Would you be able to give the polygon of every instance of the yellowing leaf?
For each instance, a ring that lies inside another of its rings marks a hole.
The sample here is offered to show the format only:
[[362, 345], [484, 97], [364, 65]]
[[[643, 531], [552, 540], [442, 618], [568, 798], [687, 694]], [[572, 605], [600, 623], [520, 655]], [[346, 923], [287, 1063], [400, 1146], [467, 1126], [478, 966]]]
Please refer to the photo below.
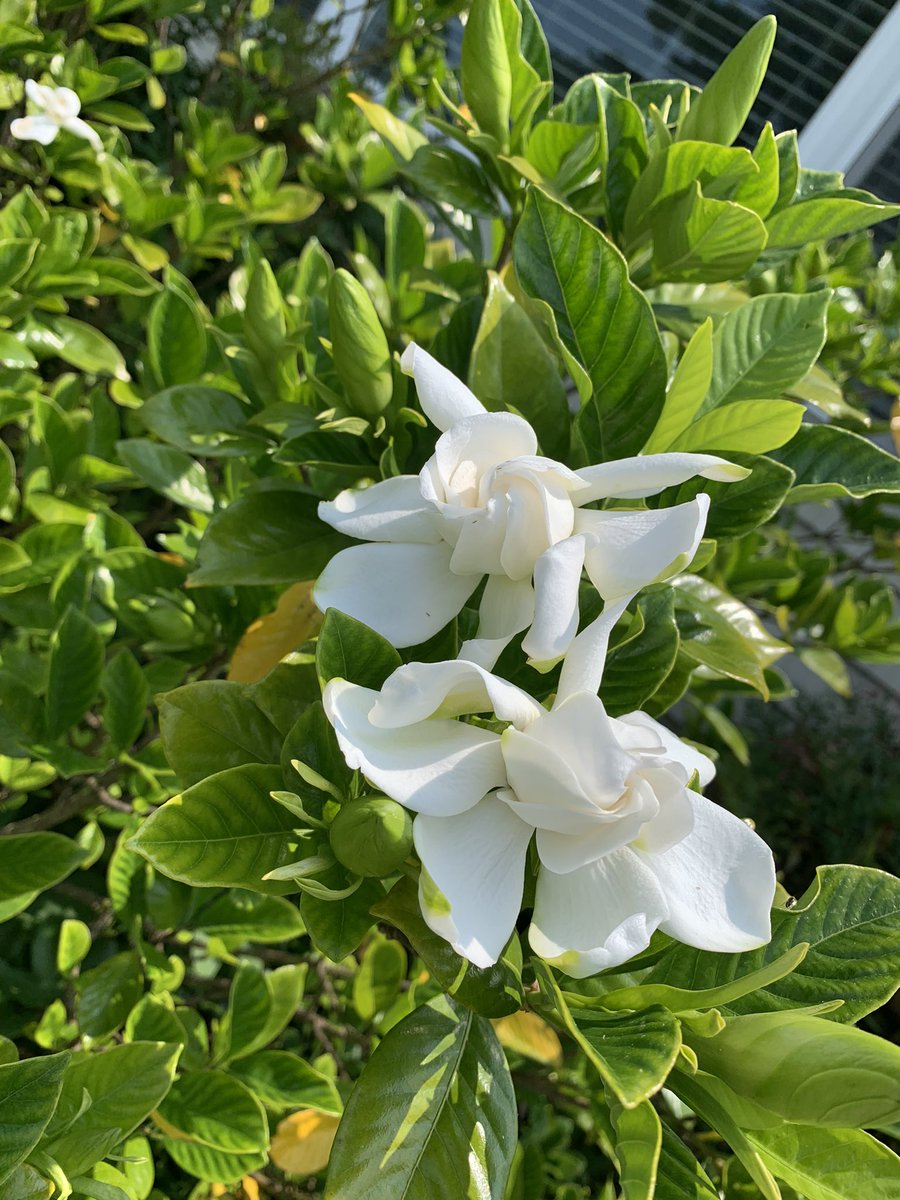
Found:
[[250, 1176], [244, 1176], [239, 1185], [226, 1185], [219, 1183], [211, 1184], [210, 1197], [215, 1199], [220, 1198], [224, 1200], [261, 1200], [261, 1194], [258, 1183]]
[[541, 1018], [536, 1014], [523, 1010], [492, 1021], [498, 1039], [505, 1048], [526, 1056], [544, 1064], [558, 1064], [562, 1058], [562, 1047], [556, 1032]]
[[291, 586], [282, 595], [274, 612], [255, 621], [247, 628], [234, 654], [227, 677], [231, 681], [254, 683], [261, 679], [289, 653], [313, 636], [318, 629], [322, 618], [312, 598], [313, 581], [305, 581]]
[[894, 399], [891, 410], [890, 426], [894, 444], [898, 454], [900, 454], [900, 397]]
[[280, 1122], [270, 1147], [270, 1156], [275, 1165], [292, 1175], [307, 1176], [318, 1173], [327, 1166], [340, 1118], [336, 1116], [308, 1109], [297, 1111]]

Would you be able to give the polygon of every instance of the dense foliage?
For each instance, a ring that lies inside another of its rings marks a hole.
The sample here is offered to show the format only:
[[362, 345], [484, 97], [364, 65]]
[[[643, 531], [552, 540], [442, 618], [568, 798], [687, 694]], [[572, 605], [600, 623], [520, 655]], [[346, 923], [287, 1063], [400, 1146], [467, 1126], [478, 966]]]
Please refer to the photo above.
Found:
[[[736, 146], [769, 58], [773, 21], [756, 24], [704, 89], [594, 73], [556, 96], [546, 43], [528, 0], [473, 0], [456, 73], [446, 68], [438, 28], [463, 5], [416, 0], [369, 6], [375, 19], [351, 48], [296, 7], [169, 0], [0, 0], [0, 425], [0, 820], [0, 1190], [5, 1200], [202, 1200], [214, 1196], [396, 1200], [616, 1200], [897, 1200], [900, 1168], [888, 1144], [900, 1121], [900, 1051], [855, 1024], [880, 1012], [900, 982], [900, 882], [872, 866], [822, 866], [797, 899], [779, 891], [768, 946], [729, 955], [691, 948], [660, 934], [629, 964], [576, 981], [530, 953], [523, 921], [494, 966], [468, 964], [422, 918], [406, 827], [392, 828], [406, 855], [375, 857], [381, 817], [359, 831], [349, 807], [373, 789], [346, 764], [319, 697], [331, 678], [378, 689], [401, 663], [447, 661], [476, 633], [478, 592], [436, 637], [401, 650], [347, 615], [317, 612], [312, 583], [349, 540], [317, 516], [343, 489], [420, 472], [436, 444], [399, 357], [410, 340], [426, 347], [492, 411], [515, 411], [534, 426], [542, 453], [574, 469], [643, 453], [715, 454], [749, 470], [742, 480], [693, 479], [626, 507], [659, 511], [708, 493], [711, 514], [694, 560], [643, 590], [614, 629], [600, 693], [609, 714], [666, 714], [728, 763], [737, 815], [785, 816], [740, 725], [749, 703], [786, 700], [794, 689], [776, 664], [792, 652], [839, 694], [849, 689], [846, 661], [900, 662], [900, 621], [882, 567], [897, 558], [898, 459], [867, 436], [881, 430], [867, 390], [889, 385], [897, 353], [897, 271], [889, 255], [877, 271], [865, 230], [900, 209], [798, 164], [796, 135], [766, 127], [753, 147]], [[64, 129], [47, 146], [13, 138], [27, 79], [74, 90], [102, 149]], [[554, 695], [560, 672], [529, 667], [516, 638], [495, 671], [542, 702]], [[810, 854], [806, 829], [777, 853], [792, 882]], [[835, 806], [861, 784], [838, 753], [828, 792]], [[829, 504], [849, 533], [824, 539], [812, 517]], [[582, 625], [600, 611], [596, 593], [583, 587]], [[817, 848], [864, 853], [817, 830]]]

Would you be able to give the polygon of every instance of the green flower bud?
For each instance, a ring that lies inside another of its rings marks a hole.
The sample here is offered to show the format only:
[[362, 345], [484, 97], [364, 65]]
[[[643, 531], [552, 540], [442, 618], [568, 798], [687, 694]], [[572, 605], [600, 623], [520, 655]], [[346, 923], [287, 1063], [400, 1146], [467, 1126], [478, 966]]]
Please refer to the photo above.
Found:
[[332, 277], [329, 288], [329, 320], [335, 367], [344, 389], [349, 407], [353, 412], [370, 420], [377, 418], [390, 404], [393, 393], [393, 378], [389, 345], [373, 304], [364, 286], [346, 270], [340, 268]]
[[411, 814], [398, 803], [384, 795], [371, 795], [344, 803], [331, 825], [329, 833], [332, 848], [337, 859], [350, 870], [360, 875], [378, 877], [389, 874], [399, 866], [411, 852], [413, 844]]

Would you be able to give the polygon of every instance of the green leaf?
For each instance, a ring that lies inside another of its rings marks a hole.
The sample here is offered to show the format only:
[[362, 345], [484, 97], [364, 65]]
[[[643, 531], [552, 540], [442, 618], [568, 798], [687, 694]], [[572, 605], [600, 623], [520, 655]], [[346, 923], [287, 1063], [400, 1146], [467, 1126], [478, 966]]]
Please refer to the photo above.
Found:
[[859, 1029], [800, 1012], [771, 1012], [732, 1017], [715, 1037], [690, 1039], [702, 1069], [722, 1080], [740, 1096], [787, 1120], [799, 1124], [839, 1127], [879, 1126], [900, 1119], [900, 1047]]
[[[134, 1042], [115, 1046], [103, 1052], [83, 1053], [73, 1056], [65, 1075], [61, 1095], [42, 1147], [70, 1176], [82, 1173], [104, 1157], [136, 1128], [160, 1103], [172, 1084], [181, 1047], [162, 1043]], [[85, 1091], [90, 1098], [90, 1107], [83, 1108]]]
[[28, 270], [32, 263], [36, 253], [40, 246], [40, 239], [27, 237], [14, 237], [12, 238], [0, 238], [0, 287], [6, 288], [10, 286]]
[[50, 643], [47, 691], [45, 698], [45, 731], [48, 738], [55, 739], [74, 725], [94, 702], [98, 693], [103, 669], [104, 649], [103, 642], [93, 623], [75, 608], [69, 607], [51, 636]]
[[90, 1037], [101, 1037], [114, 1032], [123, 1025], [130, 1011], [140, 999], [143, 991], [143, 978], [139, 956], [133, 951], [125, 951], [115, 955], [80, 975], [76, 983], [77, 1004], [76, 1009], [81, 1032]]
[[407, 954], [399, 942], [376, 936], [366, 949], [358, 971], [353, 980], [353, 1006], [364, 1021], [371, 1021], [377, 1013], [386, 1011], [396, 998], [402, 981], [406, 978]]
[[625, 1108], [634, 1109], [658, 1091], [664, 1084], [677, 1059], [682, 1042], [680, 1024], [672, 1012], [660, 1006], [652, 1006], [637, 1012], [619, 1015], [597, 1009], [569, 1007], [549, 967], [540, 961], [532, 959], [542, 991], [605, 1085]]
[[116, 451], [123, 464], [146, 485], [185, 508], [208, 514], [213, 512], [215, 503], [204, 467], [182, 451], [160, 445], [148, 439], [129, 439], [116, 442]]
[[317, 500], [293, 490], [274, 489], [245, 495], [214, 515], [205, 532], [198, 551], [198, 567], [190, 577], [193, 585], [252, 585], [290, 583], [317, 577], [334, 553], [349, 544], [347, 539], [338, 534], [317, 517]]
[[53, 1184], [46, 1179], [30, 1166], [21, 1165], [16, 1168], [5, 1182], [6, 1194], [5, 1200], [47, 1200], [53, 1194]]
[[380, 881], [375, 879], [364, 879], [359, 887], [347, 898], [336, 900], [325, 900], [309, 894], [303, 894], [301, 901], [301, 913], [314, 946], [332, 961], [339, 962], [355, 951], [375, 922], [370, 909], [384, 898], [384, 888]]
[[470, 358], [469, 385], [489, 411], [510, 410], [521, 414], [535, 428], [543, 453], [552, 458], [564, 459], [568, 451], [570, 421], [566, 391], [555, 361], [530, 318], [506, 288], [498, 274], [489, 271], [488, 293]]
[[685, 192], [654, 207], [651, 218], [654, 275], [659, 280], [683, 282], [717, 282], [740, 277], [753, 265], [766, 244], [766, 229], [758, 215], [738, 204], [706, 197], [698, 182]]
[[424, 134], [380, 104], [351, 92], [349, 97], [360, 109], [374, 130], [394, 148], [403, 160], [410, 161], [420, 148], [428, 145], [428, 141]]
[[678, 133], [679, 140], [691, 139], [730, 145], [742, 130], [764, 79], [775, 37], [776, 21], [773, 16], [766, 16], [756, 23], [729, 54], [716, 71], [681, 123]]
[[402, 662], [399, 653], [380, 635], [362, 623], [336, 609], [328, 609], [318, 637], [316, 660], [317, 673], [322, 687], [332, 678], [341, 678], [358, 685], [377, 690]]
[[488, 1022], [444, 996], [437, 996], [392, 1028], [376, 1049], [350, 1097], [332, 1151], [325, 1196], [329, 1200], [430, 1200], [439, 1195], [469, 1196], [483, 1200], [502, 1200], [516, 1142], [516, 1108], [513, 1090], [503, 1053]]
[[773, 1173], [809, 1200], [879, 1200], [898, 1200], [900, 1196], [900, 1159], [884, 1145], [868, 1134], [857, 1130], [820, 1128], [786, 1124], [777, 1128], [747, 1132], [747, 1138]]
[[90, 948], [92, 940], [89, 927], [82, 921], [74, 918], [65, 918], [61, 923], [57, 950], [56, 963], [58, 971], [63, 975], [67, 974], [84, 959]]
[[662, 1141], [662, 1128], [660, 1120], [650, 1102], [646, 1100], [630, 1110], [616, 1105], [611, 1112], [612, 1123], [615, 1134], [615, 1150], [619, 1171], [622, 1200], [654, 1200]]
[[494, 138], [501, 147], [505, 147], [508, 141], [513, 92], [513, 76], [508, 54], [503, 9], [510, 0], [475, 0], [470, 9], [462, 42], [460, 79], [465, 100], [480, 129]]
[[107, 664], [102, 677], [102, 690], [105, 698], [104, 713], [104, 724], [114, 746], [120, 749], [128, 749], [137, 741], [147, 717], [147, 707], [150, 700], [150, 689], [143, 672], [134, 655], [126, 648], [122, 648]]
[[364, 286], [346, 270], [338, 269], [331, 278], [328, 295], [329, 325], [336, 371], [343, 387], [350, 411], [371, 420], [376, 419], [390, 404], [393, 394], [393, 381], [391, 355], [386, 336], [372, 301]]
[[14, 1170], [36, 1146], [53, 1114], [61, 1091], [63, 1076], [69, 1057], [67, 1052], [0, 1065], [0, 1184], [7, 1180]]
[[896, 992], [900, 968], [900, 880], [875, 869], [849, 866], [819, 867], [816, 881], [794, 907], [772, 911], [772, 938], [767, 947], [737, 955], [712, 954], [682, 946], [672, 947], [641, 982], [649, 984], [662, 983], [689, 988], [718, 986], [774, 961], [804, 941], [810, 947], [803, 961], [788, 975], [730, 1004], [731, 1009], [742, 1013], [785, 1010], [813, 1005], [839, 998], [845, 1000], [842, 1007], [827, 1015], [829, 1020], [852, 1023], [880, 1007]]
[[225, 770], [187, 789], [151, 814], [129, 842], [129, 847], [141, 854], [166, 876], [197, 886], [246, 887], [259, 892], [282, 892], [289, 889], [288, 885], [263, 881], [262, 876], [292, 859], [291, 832], [294, 822], [289, 813], [272, 800], [269, 793], [281, 786], [281, 769], [260, 765], [246, 765]]
[[230, 1073], [241, 1079], [262, 1102], [276, 1109], [295, 1108], [309, 1108], [335, 1115], [341, 1115], [343, 1106], [334, 1081], [292, 1053], [285, 1051], [269, 1050], [235, 1061], [229, 1068]]
[[228, 949], [235, 949], [249, 942], [264, 943], [286, 942], [302, 934], [305, 929], [295, 904], [276, 896], [263, 896], [237, 888], [217, 898], [192, 920], [208, 936], [221, 940]]
[[190, 383], [201, 375], [205, 366], [207, 354], [207, 337], [202, 317], [196, 305], [185, 291], [170, 285], [153, 301], [147, 325], [147, 340], [149, 361], [154, 373], [164, 388]]
[[849, 698], [853, 692], [852, 683], [846, 663], [840, 654], [826, 646], [805, 646], [796, 651], [804, 665], [839, 695]]
[[204, 1181], [221, 1185], [236, 1184], [245, 1176], [263, 1167], [269, 1158], [265, 1151], [254, 1152], [247, 1154], [229, 1154], [198, 1143], [178, 1138], [163, 1137], [162, 1143], [172, 1159], [186, 1173]]
[[678, 653], [679, 636], [674, 614], [674, 592], [668, 587], [641, 594], [634, 619], [635, 631], [629, 630], [625, 641], [614, 645], [608, 654], [600, 695], [610, 714], [616, 716], [639, 710], [667, 677], [673, 666]]
[[418, 899], [418, 889], [414, 881], [404, 876], [391, 890], [387, 897], [372, 907], [373, 916], [389, 923], [406, 935], [410, 943], [438, 984], [456, 1000], [486, 1017], [499, 1018], [518, 1011], [523, 1006], [524, 996], [521, 979], [521, 952], [515, 934], [497, 963], [487, 968], [478, 968], [457, 955], [445, 940], [431, 930], [422, 917]]
[[864, 437], [839, 427], [824, 425], [805, 425], [800, 427], [792, 440], [778, 452], [777, 458], [795, 472], [796, 480], [790, 495], [791, 501], [817, 501], [848, 496], [860, 498], [879, 493], [900, 494], [900, 460]]
[[776, 449], [790, 440], [800, 427], [804, 411], [803, 406], [787, 400], [747, 400], [724, 404], [705, 413], [671, 444], [670, 450], [682, 452], [710, 451], [761, 454]]
[[814, 194], [777, 211], [766, 222], [769, 250], [801, 245], [852, 233], [897, 216], [900, 212], [900, 205], [884, 203], [869, 193], [856, 189], [838, 189], [828, 194]]
[[0, 331], [0, 364], [9, 368], [32, 369], [38, 366], [37, 360], [34, 356], [20, 340], [13, 335], [5, 331]]
[[174, 1129], [191, 1141], [231, 1154], [253, 1153], [265, 1149], [268, 1144], [268, 1124], [263, 1106], [243, 1083], [222, 1071], [208, 1070], [188, 1073], [176, 1081], [159, 1107], [159, 1114], [165, 1123], [160, 1125], [167, 1133]]
[[240, 964], [229, 994], [228, 1008], [218, 1027], [214, 1045], [214, 1062], [222, 1062], [252, 1054], [263, 1048], [282, 1032], [297, 1008], [303, 992], [307, 970], [305, 964], [288, 965], [268, 973], [263, 972], [256, 963], [245, 961]]
[[617, 249], [596, 229], [540, 191], [531, 188], [514, 241], [514, 256], [517, 275], [527, 293], [550, 303], [563, 344], [585, 368], [594, 387], [590, 404], [589, 449], [606, 459], [638, 452], [651, 432], [663, 405], [666, 376], [665, 356], [651, 308], [644, 295], [630, 281], [626, 262]]
[[162, 440], [188, 453], [208, 457], [223, 457], [264, 452], [268, 443], [262, 435], [247, 431], [248, 408], [230, 392], [195, 384], [172, 387], [158, 393], [146, 401], [139, 410], [140, 420]]
[[667, 450], [678, 437], [687, 430], [706, 396], [712, 377], [713, 353], [712, 345], [713, 324], [711, 318], [707, 318], [694, 332], [679, 362], [667, 391], [664, 405], [654, 430], [643, 449], [643, 453], [657, 453]]
[[94, 327], [66, 316], [57, 316], [44, 319], [54, 338], [46, 344], [64, 361], [88, 373], [110, 375], [119, 380], [127, 382], [130, 378], [123, 357], [113, 342]]
[[61, 881], [81, 864], [85, 858], [85, 852], [72, 840], [52, 832], [38, 832], [0, 837], [0, 903], [42, 891]]
[[178, 688], [157, 697], [161, 735], [168, 760], [179, 778], [186, 785], [194, 784], [224, 769], [252, 763], [274, 764], [280, 761], [283, 736], [265, 712], [255, 703], [252, 686], [224, 680], [205, 680]]
[[498, 216], [498, 203], [484, 174], [474, 162], [448, 147], [426, 143], [419, 146], [411, 160], [401, 170], [430, 199], [450, 203], [466, 212], [487, 216]]
[[666, 507], [692, 499], [702, 491], [711, 497], [711, 506], [705, 532], [708, 537], [740, 537], [772, 519], [790, 492], [794, 478], [793, 471], [772, 459], [761, 456], [746, 457], [732, 452], [731, 459], [750, 469], [750, 474], [743, 479], [727, 484], [703, 479], [690, 481], [676, 488], [667, 489], [660, 499], [660, 505]]
[[654, 1200], [720, 1200], [720, 1194], [693, 1155], [677, 1135], [664, 1124], [657, 1174], [656, 1190]]
[[754, 297], [726, 315], [717, 326], [713, 341], [713, 375], [707, 398], [700, 411], [704, 413], [715, 407], [741, 400], [766, 399], [778, 396], [804, 378], [820, 353], [825, 339], [827, 309], [831, 292], [820, 291], [804, 295], [777, 294]]

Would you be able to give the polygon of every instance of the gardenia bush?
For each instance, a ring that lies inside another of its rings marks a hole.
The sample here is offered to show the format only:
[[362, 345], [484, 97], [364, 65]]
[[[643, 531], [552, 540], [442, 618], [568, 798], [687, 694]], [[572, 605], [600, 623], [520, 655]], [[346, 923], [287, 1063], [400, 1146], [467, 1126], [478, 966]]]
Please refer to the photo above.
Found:
[[[384, 15], [383, 77], [350, 84], [325, 67], [293, 91], [280, 11], [95, 0], [88, 6], [0, 2], [0, 98], [9, 111], [0, 215], [0, 402], [8, 445], [0, 462], [0, 503], [9, 526], [0, 544], [0, 918], [5, 924], [0, 979], [0, 1193], [4, 1200], [164, 1200], [320, 1196], [325, 1200], [890, 1200], [900, 1196], [900, 1049], [859, 1024], [884, 1008], [900, 982], [900, 882], [873, 868], [826, 864], [799, 899], [778, 883], [778, 863], [751, 823], [703, 795], [726, 752], [753, 778], [733, 704], [792, 694], [776, 662], [793, 651], [841, 691], [847, 657], [900, 661], [900, 627], [886, 582], [796, 541], [789, 506], [897, 496], [900, 472], [819, 362], [833, 297], [806, 268], [812, 242], [853, 234], [900, 210], [798, 163], [796, 137], [765, 125], [752, 150], [738, 145], [776, 35], [771, 17], [753, 26], [704, 88], [592, 73], [556, 99], [546, 41], [528, 0], [474, 0], [467, 13], [458, 81], [445, 64], [436, 31], [461, 5], [394, 3]], [[216, 64], [196, 77], [182, 47], [195, 23], [219, 42]], [[711, 744], [679, 737], [690, 712]]]

